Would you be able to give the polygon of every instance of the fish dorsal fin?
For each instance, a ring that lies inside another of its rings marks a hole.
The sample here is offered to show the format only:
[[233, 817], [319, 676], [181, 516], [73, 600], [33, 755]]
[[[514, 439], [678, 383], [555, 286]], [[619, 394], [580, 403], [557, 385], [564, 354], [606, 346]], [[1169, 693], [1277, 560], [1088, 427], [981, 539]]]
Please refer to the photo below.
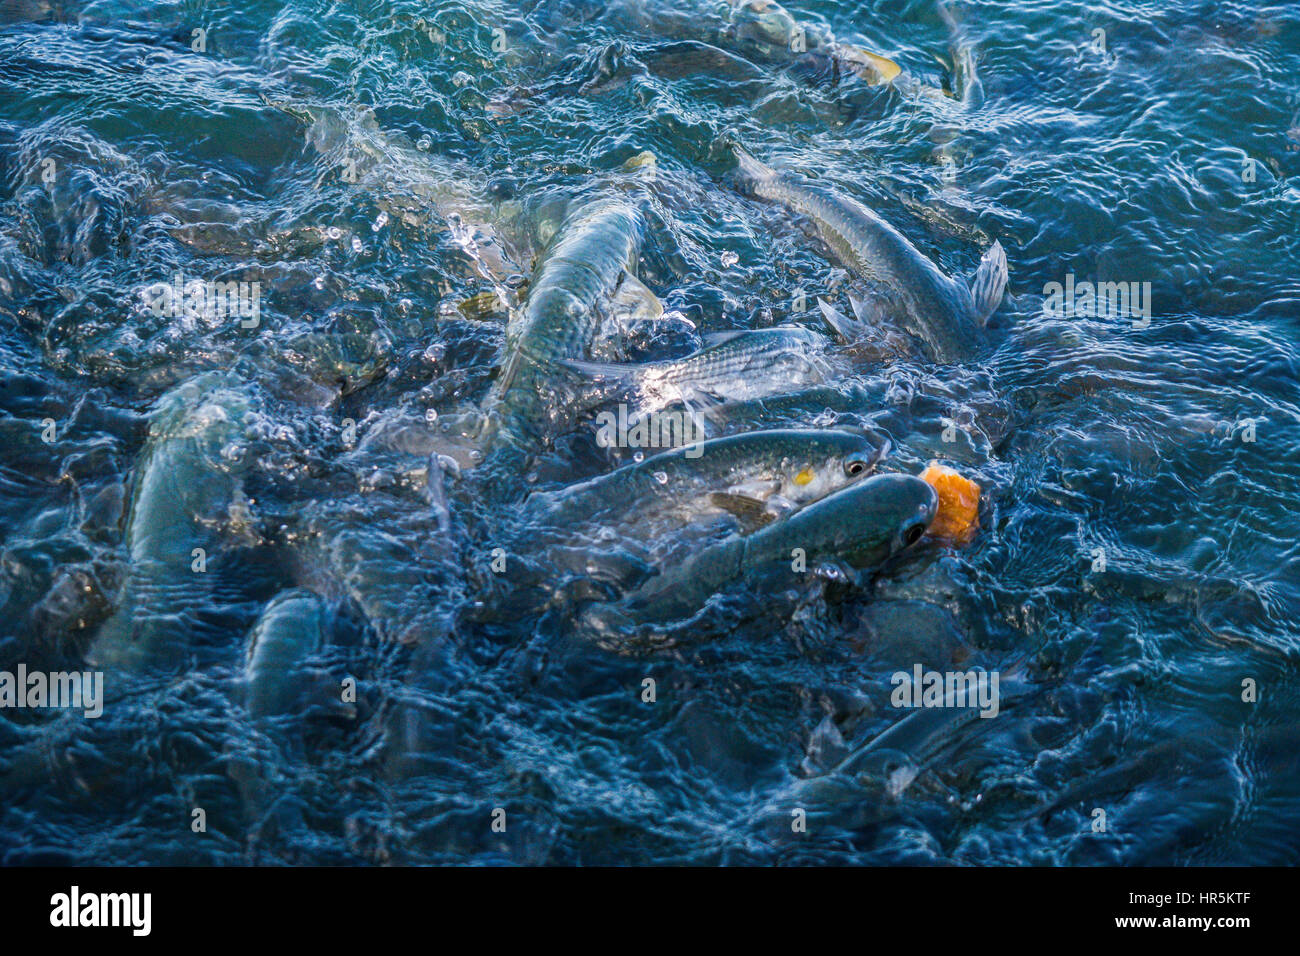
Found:
[[631, 272], [625, 270], [622, 274], [621, 281], [613, 298], [613, 302], [620, 312], [624, 312], [631, 320], [658, 320], [663, 314], [664, 310], [662, 304], [655, 294]]
[[850, 343], [856, 340], [860, 331], [856, 322], [822, 299], [818, 298], [818, 306], [825, 322], [843, 342]]
[[974, 306], [974, 313], [980, 323], [984, 324], [1000, 304], [1008, 281], [1008, 265], [1005, 253], [999, 241], [995, 241], [985, 253], [971, 281], [970, 290]]
[[848, 295], [854, 315], [852, 319], [819, 298], [818, 306], [826, 323], [846, 345], [864, 340], [873, 330], [887, 327], [894, 313], [892, 301], [886, 297], [873, 293], [861, 297], [850, 291]]
[[711, 504], [735, 516], [747, 530], [756, 530], [770, 523], [776, 516], [767, 510], [763, 501], [741, 494], [730, 492], [713, 492], [708, 496]]
[[892, 316], [897, 315], [893, 300], [887, 296], [874, 291], [858, 297], [851, 289], [848, 293], [851, 307], [858, 322], [865, 326], [884, 327], [891, 323]]

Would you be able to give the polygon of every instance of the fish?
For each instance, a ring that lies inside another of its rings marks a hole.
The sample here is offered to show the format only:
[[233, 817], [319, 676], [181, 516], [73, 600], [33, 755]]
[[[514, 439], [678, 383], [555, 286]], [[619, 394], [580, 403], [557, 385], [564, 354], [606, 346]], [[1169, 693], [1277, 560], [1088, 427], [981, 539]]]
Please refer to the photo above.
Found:
[[337, 680], [333, 680], [322, 667], [313, 667], [313, 659], [327, 645], [330, 626], [328, 608], [321, 598], [306, 589], [297, 588], [282, 592], [267, 605], [249, 636], [243, 678], [246, 709], [255, 718], [301, 714], [306, 708], [315, 707], [329, 713], [350, 714], [353, 709], [343, 704]]
[[238, 544], [235, 535], [223, 535], [219, 529], [241, 521], [248, 508], [242, 491], [244, 477], [255, 457], [249, 439], [259, 413], [247, 391], [221, 373], [207, 373], [184, 383], [161, 397], [151, 418], [149, 438], [137, 465], [126, 537], [130, 566], [115, 614], [102, 627], [87, 656], [95, 666], [135, 672], [179, 667], [193, 652], [196, 644], [221, 626], [203, 619], [212, 589], [228, 584], [229, 574], [238, 574], [244, 562], [230, 558]]
[[888, 58], [859, 46], [839, 42], [826, 31], [800, 23], [791, 13], [774, 0], [727, 0], [731, 7], [728, 26], [723, 30], [723, 38], [737, 44], [743, 53], [772, 61], [796, 61], [802, 70], [820, 75], [827, 74], [834, 80], [850, 72], [873, 85], [888, 84], [902, 73], [901, 66]]
[[875, 568], [920, 540], [937, 510], [937, 495], [928, 484], [913, 476], [892, 473], [876, 475], [855, 483], [750, 534], [736, 535], [705, 547], [672, 567], [664, 567], [619, 601], [611, 614], [598, 609], [584, 617], [598, 632], [621, 620], [670, 619], [695, 613], [712, 596], [740, 580], [795, 575], [792, 564], [801, 557], [808, 568], [825, 561], [842, 562], [859, 571]]
[[[981, 719], [982, 709], [949, 693], [941, 706], [915, 709], [878, 734], [848, 752], [826, 773], [790, 781], [757, 813], [766, 832], [773, 837], [787, 835], [791, 809], [803, 809], [809, 821], [824, 826], [831, 823], [849, 829], [880, 821], [895, 814], [906, 791], [922, 774], [935, 766], [939, 758], [991, 728], [993, 721]], [[1027, 679], [1022, 661], [997, 670], [1002, 678], [998, 704], [1004, 711], [1020, 704], [1043, 689]]]
[[530, 527], [550, 525], [568, 528], [599, 521], [625, 519], [630, 506], [639, 528], [663, 514], [687, 516], [706, 511], [727, 510], [749, 526], [769, 523], [781, 509], [797, 507], [819, 499], [869, 475], [890, 450], [890, 441], [880, 434], [810, 429], [775, 429], [706, 440], [652, 456], [593, 479], [552, 492], [534, 493], [524, 504], [521, 515]]
[[831, 341], [819, 333], [797, 326], [781, 326], [768, 329], [719, 333], [706, 337], [705, 347], [680, 359], [638, 364], [600, 363], [568, 359], [561, 364], [606, 384], [633, 401], [636, 416], [653, 413], [680, 401], [689, 408], [702, 404], [715, 405], [721, 402], [750, 400], [784, 392], [790, 387], [826, 382], [832, 370], [826, 356]]
[[954, 363], [976, 356], [985, 344], [984, 324], [1001, 302], [1008, 278], [1006, 253], [997, 241], [987, 250], [969, 284], [947, 276], [894, 227], [857, 200], [799, 182], [764, 165], [734, 145], [742, 186], [761, 198], [780, 203], [811, 219], [834, 254], [853, 272], [880, 285], [882, 293], [855, 305], [856, 321], [832, 310], [826, 317], [833, 330], [846, 341], [854, 341], [869, 328], [868, 317], [881, 322], [897, 321], [923, 343], [931, 358], [940, 363]]
[[612, 32], [646, 33], [667, 39], [648, 45], [614, 41], [582, 59], [562, 79], [537, 86], [517, 86], [495, 97], [487, 107], [489, 114], [504, 118], [564, 97], [599, 94], [622, 88], [638, 73], [669, 80], [703, 75], [723, 81], [733, 92], [743, 84], [767, 80], [772, 68], [784, 70], [809, 87], [837, 86], [843, 77], [855, 76], [870, 85], [888, 85], [902, 74], [902, 68], [889, 58], [857, 45], [841, 42], [819, 26], [803, 24], [775, 0], [726, 0], [711, 13], [675, 11], [636, 0], [608, 25]]
[[545, 399], [552, 389], [549, 381], [563, 360], [586, 358], [602, 327], [601, 304], [612, 302], [625, 277], [634, 272], [642, 233], [642, 217], [636, 206], [622, 197], [606, 196], [578, 205], [566, 218], [534, 272], [523, 306], [508, 324], [505, 343], [506, 359], [487, 403], [524, 428], [532, 426], [546, 413]]
[[443, 220], [453, 239], [469, 259], [477, 276], [487, 281], [502, 301], [512, 302], [511, 281], [520, 275], [527, 253], [523, 209], [516, 202], [497, 203], [488, 198], [487, 183], [473, 171], [416, 143], [400, 131], [382, 129], [372, 111], [362, 108], [346, 110], [300, 101], [274, 101], [263, 97], [268, 104], [307, 125], [305, 141], [317, 151], [329, 168], [328, 174], [366, 190], [385, 214], [413, 226], [424, 225], [430, 211]]

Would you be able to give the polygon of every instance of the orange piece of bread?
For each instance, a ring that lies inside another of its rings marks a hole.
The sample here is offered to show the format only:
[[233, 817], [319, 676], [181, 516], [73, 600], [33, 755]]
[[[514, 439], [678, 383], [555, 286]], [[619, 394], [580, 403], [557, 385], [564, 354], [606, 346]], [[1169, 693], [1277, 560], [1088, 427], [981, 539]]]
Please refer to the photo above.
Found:
[[930, 535], [964, 545], [972, 540], [979, 526], [978, 513], [981, 490], [978, 484], [964, 477], [955, 470], [932, 461], [920, 477], [935, 488], [939, 501], [935, 517], [928, 530]]

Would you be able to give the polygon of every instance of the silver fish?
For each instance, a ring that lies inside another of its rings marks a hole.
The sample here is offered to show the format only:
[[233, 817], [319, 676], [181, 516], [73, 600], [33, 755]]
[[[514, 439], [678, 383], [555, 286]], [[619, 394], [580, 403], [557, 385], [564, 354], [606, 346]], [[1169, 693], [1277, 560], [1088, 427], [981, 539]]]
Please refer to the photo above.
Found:
[[506, 282], [523, 271], [518, 263], [526, 261], [526, 239], [505, 226], [518, 226], [522, 234], [522, 209], [517, 203], [496, 203], [486, 198], [486, 184], [473, 171], [414, 142], [402, 132], [382, 129], [370, 109], [343, 110], [316, 104], [268, 101], [271, 105], [307, 123], [306, 141], [323, 156], [330, 173], [367, 191], [385, 213], [413, 226], [425, 225], [430, 209], [444, 221], [457, 245], [464, 251], [478, 274], [508, 303], [512, 298]]
[[907, 330], [925, 343], [932, 357], [939, 362], [955, 362], [974, 356], [984, 344], [983, 325], [1000, 303], [1008, 278], [1006, 255], [997, 241], [987, 251], [969, 284], [948, 277], [895, 228], [858, 201], [798, 182], [774, 171], [735, 146], [743, 184], [756, 195], [786, 205], [811, 219], [834, 254], [856, 274], [880, 284], [884, 294], [857, 307], [858, 323], [838, 313], [826, 316], [836, 332], [850, 342], [862, 334], [868, 313], [879, 321], [900, 320]]
[[808, 504], [868, 475], [891, 448], [888, 439], [876, 434], [808, 429], [775, 429], [713, 439], [658, 454], [596, 478], [555, 492], [535, 494], [526, 501], [521, 514], [530, 527], [549, 525], [570, 529], [585, 523], [633, 517], [640, 528], [667, 512], [684, 517], [716, 509], [728, 510], [747, 524], [766, 524], [781, 510]]
[[506, 360], [488, 404], [504, 406], [508, 414], [517, 415], [524, 410], [538, 410], [538, 389], [544, 389], [560, 361], [585, 357], [602, 327], [600, 303], [612, 301], [625, 275], [634, 269], [640, 245], [641, 216], [633, 204], [619, 197], [606, 197], [581, 205], [569, 214], [535, 271], [523, 307], [507, 327]]
[[826, 353], [831, 343], [825, 336], [800, 327], [792, 326], [723, 333], [706, 337], [706, 347], [681, 359], [635, 365], [566, 360], [563, 364], [626, 393], [635, 405], [636, 415], [650, 414], [680, 401], [687, 406], [754, 399], [787, 391], [791, 387], [825, 382], [830, 376], [831, 366]]
[[842, 43], [823, 30], [802, 24], [787, 10], [774, 0], [727, 0], [730, 6], [729, 23], [720, 39], [735, 42], [744, 53], [771, 61], [801, 60], [801, 66], [834, 76], [850, 71], [870, 84], [886, 84], [898, 77], [902, 70], [894, 61], [855, 45]]
[[215, 557], [223, 538], [217, 528], [237, 520], [246, 506], [242, 493], [243, 476], [250, 464], [249, 432], [257, 414], [250, 396], [219, 373], [208, 373], [177, 387], [159, 401], [151, 421], [150, 437], [138, 463], [126, 539], [131, 564], [115, 616], [105, 623], [87, 657], [97, 666], [130, 670], [179, 666], [204, 628], [193, 612], [205, 605], [220, 570], [206, 568], [207, 559]]

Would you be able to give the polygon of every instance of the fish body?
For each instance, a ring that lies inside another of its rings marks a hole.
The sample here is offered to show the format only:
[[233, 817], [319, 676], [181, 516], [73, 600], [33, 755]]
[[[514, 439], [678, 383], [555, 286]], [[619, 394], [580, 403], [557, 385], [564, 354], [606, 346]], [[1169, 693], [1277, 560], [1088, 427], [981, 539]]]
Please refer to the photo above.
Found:
[[[976, 355], [984, 345], [984, 322], [1000, 303], [1007, 279], [1006, 256], [998, 242], [989, 249], [970, 285], [949, 277], [889, 223], [857, 200], [798, 182], [771, 169], [736, 148], [744, 185], [759, 197], [778, 202], [809, 218], [834, 254], [853, 272], [884, 287], [884, 296], [867, 305], [881, 319], [897, 319], [924, 344], [936, 362], [955, 362]], [[845, 336], [854, 334], [852, 322], [835, 323], [835, 329]]]
[[541, 430], [563, 405], [564, 360], [586, 358], [602, 328], [605, 307], [614, 300], [625, 275], [632, 273], [639, 254], [642, 231], [642, 215], [630, 201], [618, 196], [605, 196], [573, 207], [552, 239], [532, 278], [524, 303], [508, 324], [505, 348], [506, 359], [488, 402], [489, 411], [499, 417], [502, 429], [521, 439]]
[[[337, 684], [331, 685], [321, 679], [321, 672], [311, 670], [311, 659], [324, 648], [329, 627], [327, 608], [319, 597], [305, 589], [294, 589], [280, 594], [267, 605], [249, 637], [244, 675], [247, 709], [254, 717], [271, 717], [299, 713], [310, 704], [332, 704], [337, 701]], [[322, 687], [335, 691], [331, 697]]]
[[931, 487], [916, 477], [885, 473], [857, 482], [750, 535], [736, 536], [708, 546], [676, 566], [662, 570], [626, 597], [625, 607], [635, 615], [676, 616], [695, 612], [713, 595], [743, 578], [756, 578], [790, 567], [801, 556], [808, 567], [825, 560], [841, 560], [858, 569], [875, 567], [920, 539], [935, 513], [938, 498]]
[[522, 511], [531, 522], [568, 527], [598, 521], [634, 518], [639, 526], [666, 512], [691, 515], [706, 510], [743, 508], [746, 501], [759, 510], [774, 500], [796, 507], [821, 498], [867, 475], [889, 450], [889, 441], [880, 435], [813, 429], [774, 429], [712, 439], [657, 454], [594, 479], [555, 492], [532, 495]]
[[217, 557], [224, 552], [221, 528], [236, 520], [243, 507], [242, 480], [255, 454], [249, 449], [249, 434], [258, 413], [248, 394], [219, 373], [206, 373], [179, 386], [160, 399], [151, 418], [149, 439], [138, 461], [126, 538], [130, 565], [116, 614], [104, 624], [88, 657], [98, 667], [140, 670], [181, 666], [211, 627], [202, 616], [211, 603], [211, 591], [225, 580]]
[[680, 401], [689, 407], [699, 403], [713, 404], [722, 401], [743, 401], [786, 392], [790, 387], [821, 383], [827, 379], [831, 367], [824, 354], [831, 343], [824, 335], [800, 327], [791, 326], [715, 335], [705, 347], [680, 359], [636, 365], [569, 361], [565, 364], [596, 379], [624, 387], [634, 402], [638, 414], [652, 413]]

